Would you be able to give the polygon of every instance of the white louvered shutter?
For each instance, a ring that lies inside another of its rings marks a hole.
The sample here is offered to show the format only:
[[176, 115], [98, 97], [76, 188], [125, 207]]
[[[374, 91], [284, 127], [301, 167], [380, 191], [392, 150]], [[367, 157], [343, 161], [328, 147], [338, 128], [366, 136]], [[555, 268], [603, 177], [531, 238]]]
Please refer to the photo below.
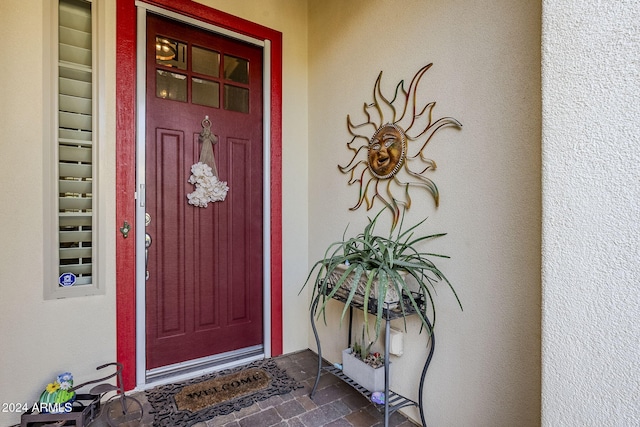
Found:
[[58, 90], [58, 172], [59, 270], [60, 275], [71, 272], [76, 278], [75, 286], [90, 285], [92, 281], [93, 251], [92, 246], [93, 214], [93, 142], [92, 129], [93, 125], [92, 72], [92, 20], [91, 3], [83, 0], [59, 0], [59, 58], [58, 69], [59, 73]]

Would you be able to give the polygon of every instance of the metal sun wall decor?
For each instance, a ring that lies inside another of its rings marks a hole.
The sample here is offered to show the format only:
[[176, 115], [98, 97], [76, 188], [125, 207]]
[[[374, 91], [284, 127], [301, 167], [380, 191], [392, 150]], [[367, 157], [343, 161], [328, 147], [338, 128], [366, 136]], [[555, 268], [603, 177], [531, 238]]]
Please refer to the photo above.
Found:
[[346, 166], [338, 166], [341, 172], [349, 175], [348, 185], [359, 184], [359, 195], [357, 203], [350, 210], [356, 210], [366, 203], [367, 210], [371, 210], [376, 198], [393, 211], [393, 224], [396, 225], [400, 217], [400, 205], [409, 210], [411, 203], [409, 188], [414, 187], [423, 188], [431, 194], [437, 207], [439, 203], [439, 192], [435, 183], [423, 174], [436, 169], [435, 161], [426, 157], [425, 152], [427, 145], [436, 132], [444, 127], [462, 128], [462, 124], [452, 117], [444, 117], [434, 120], [432, 115], [436, 102], [432, 100], [418, 110], [418, 102], [417, 88], [424, 74], [434, 64], [428, 64], [419, 70], [412, 79], [407, 92], [404, 87], [404, 81], [399, 81], [391, 100], [384, 96], [381, 89], [382, 71], [378, 76], [373, 89], [373, 103], [364, 103], [363, 110], [367, 121], [355, 125], [347, 114], [347, 126], [352, 138], [347, 147], [352, 153], [352, 158]]

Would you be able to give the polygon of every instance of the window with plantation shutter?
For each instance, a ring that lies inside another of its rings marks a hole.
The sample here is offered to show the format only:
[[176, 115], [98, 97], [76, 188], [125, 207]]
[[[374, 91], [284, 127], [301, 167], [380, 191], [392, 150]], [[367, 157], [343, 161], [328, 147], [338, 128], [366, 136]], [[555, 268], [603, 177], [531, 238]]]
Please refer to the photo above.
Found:
[[100, 293], [94, 282], [94, 245], [96, 238], [94, 234], [94, 198], [95, 194], [94, 141], [94, 54], [92, 1], [82, 0], [59, 0], [57, 14], [57, 67], [52, 67], [52, 71], [57, 71], [57, 98], [54, 102], [56, 114], [55, 136], [51, 142], [57, 147], [57, 153], [53, 152], [53, 174], [56, 178], [58, 200], [52, 200], [55, 205], [53, 223], [57, 223], [57, 253], [52, 264], [57, 264], [54, 280], [45, 296], [51, 298]]

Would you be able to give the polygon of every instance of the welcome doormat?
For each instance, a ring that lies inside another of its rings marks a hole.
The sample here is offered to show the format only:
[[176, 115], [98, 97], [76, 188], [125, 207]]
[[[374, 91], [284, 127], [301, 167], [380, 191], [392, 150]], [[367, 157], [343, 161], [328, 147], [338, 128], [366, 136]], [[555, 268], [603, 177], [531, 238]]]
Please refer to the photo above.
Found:
[[278, 367], [274, 360], [266, 359], [249, 364], [178, 383], [159, 386], [146, 392], [147, 399], [154, 409], [154, 426], [161, 427], [175, 427], [190, 426], [196, 423], [207, 420], [220, 415], [225, 415], [276, 395], [286, 394], [301, 386]]

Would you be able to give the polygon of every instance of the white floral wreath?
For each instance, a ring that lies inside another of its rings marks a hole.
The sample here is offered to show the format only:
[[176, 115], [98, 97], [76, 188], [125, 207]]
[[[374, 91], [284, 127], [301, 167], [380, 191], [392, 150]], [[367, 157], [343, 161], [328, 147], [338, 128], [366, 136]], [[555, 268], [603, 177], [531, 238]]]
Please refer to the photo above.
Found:
[[195, 206], [207, 208], [209, 202], [224, 201], [229, 190], [227, 183], [218, 179], [213, 150], [213, 144], [218, 143], [218, 138], [210, 132], [211, 123], [208, 116], [201, 122], [203, 129], [199, 138], [203, 144], [200, 155], [200, 160], [191, 167], [191, 175], [188, 182], [196, 186], [195, 190], [191, 193], [187, 194], [188, 203]]
[[207, 207], [209, 202], [224, 201], [229, 188], [227, 182], [221, 181], [214, 175], [210, 166], [201, 162], [192, 165], [191, 170], [192, 174], [187, 182], [196, 185], [195, 191], [187, 195], [189, 204], [200, 207]]

